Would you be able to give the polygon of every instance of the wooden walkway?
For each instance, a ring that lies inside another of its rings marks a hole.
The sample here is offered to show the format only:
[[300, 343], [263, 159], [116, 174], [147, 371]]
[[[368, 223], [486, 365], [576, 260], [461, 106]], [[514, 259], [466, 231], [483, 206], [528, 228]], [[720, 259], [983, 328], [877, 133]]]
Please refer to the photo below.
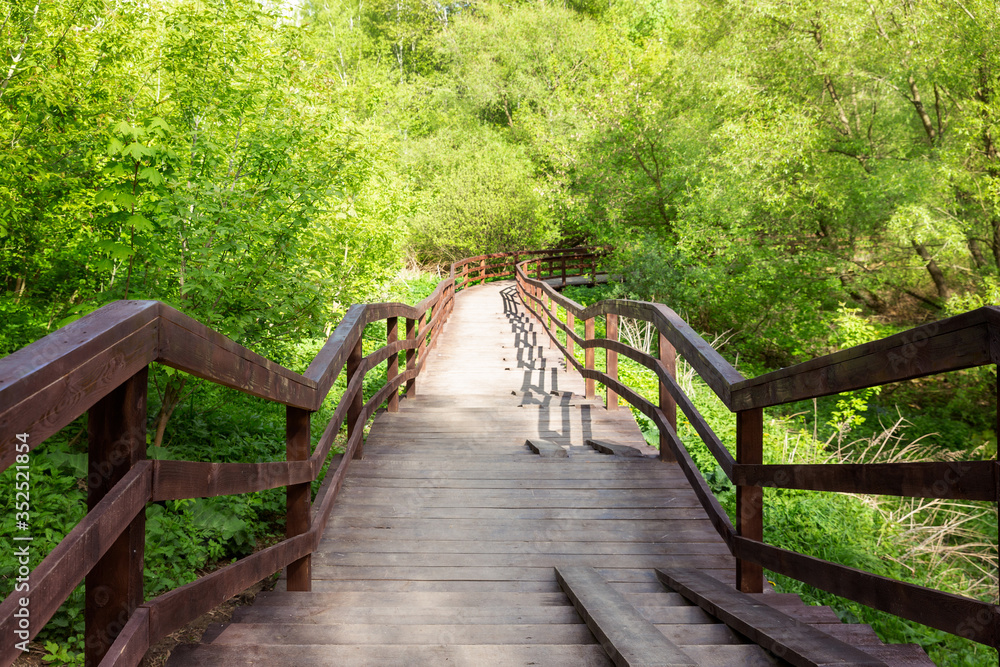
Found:
[[[679, 469], [652, 456], [627, 408], [607, 412], [601, 402], [584, 399], [583, 380], [549, 349], [545, 333], [525, 313], [510, 282], [498, 282], [460, 292], [454, 311], [417, 384], [417, 395], [403, 400], [399, 413], [379, 415], [366, 442], [364, 459], [353, 462], [313, 563], [313, 593], [263, 593], [253, 606], [239, 609], [231, 624], [208, 632], [202, 645], [177, 649], [169, 664], [368, 665], [462, 664], [467, 665], [607, 665], [613, 662], [557, 580], [556, 568], [577, 576], [588, 567], [697, 665], [788, 665], [737, 634], [660, 583], [656, 570], [697, 569], [732, 585], [735, 564]], [[912, 661], [893, 661], [867, 626], [842, 626], [827, 608], [803, 608], [795, 596], [758, 595], [777, 609], [793, 606], [799, 623], [810, 623], [879, 654], [890, 664], [928, 664], [911, 651]], [[583, 445], [590, 438], [633, 446], [648, 456], [608, 456]], [[526, 439], [545, 439], [565, 450], [567, 457], [540, 456], [525, 445]]]

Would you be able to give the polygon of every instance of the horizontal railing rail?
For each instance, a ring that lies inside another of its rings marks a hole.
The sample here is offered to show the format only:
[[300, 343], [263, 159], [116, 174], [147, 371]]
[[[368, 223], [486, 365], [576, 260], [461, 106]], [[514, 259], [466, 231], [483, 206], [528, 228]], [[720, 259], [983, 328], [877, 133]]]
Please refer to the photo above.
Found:
[[[870, 464], [763, 464], [763, 408], [998, 362], [1000, 346], [1000, 308], [986, 307], [753, 378], [745, 378], [671, 309], [661, 304], [626, 300], [605, 300], [586, 307], [558, 293], [550, 284], [531, 275], [533, 267], [546, 260], [536, 257], [517, 264], [517, 289], [524, 303], [548, 332], [550, 341], [584, 377], [587, 398], [595, 398], [597, 381], [606, 387], [606, 408], [616, 409], [619, 395], [653, 421], [660, 433], [660, 458], [679, 463], [711, 521], [737, 560], [736, 583], [743, 592], [762, 592], [764, 567], [857, 602], [996, 648], [1000, 639], [1000, 609], [996, 605], [870, 573], [770, 545], [763, 541], [763, 487], [997, 502], [1000, 485], [1000, 465], [995, 461], [907, 462]], [[676, 357], [679, 353], [736, 417], [736, 456], [725, 446], [680, 387], [675, 376]], [[736, 489], [736, 527], [719, 504], [675, 430], [678, 406]], [[649, 401], [618, 378], [618, 355], [625, 356], [652, 371], [659, 381], [658, 402]], [[651, 324], [658, 333], [658, 356], [618, 342], [619, 317], [626, 317]], [[596, 370], [594, 350], [605, 349], [605, 370]], [[606, 337], [595, 337], [595, 318], [605, 317]], [[584, 336], [577, 334], [576, 320], [584, 320]], [[577, 361], [575, 347], [584, 349], [584, 363]]]
[[[591, 275], [591, 284], [597, 281], [599, 258], [607, 251], [607, 247], [574, 247], [557, 250], [529, 250], [481, 255], [463, 259], [452, 265], [450, 277], [455, 279], [458, 290], [471, 286], [476, 283], [483, 284], [488, 280], [515, 276], [515, 267], [524, 260], [535, 258], [532, 262], [535, 279], [561, 278], [564, 287], [569, 276]], [[586, 267], [586, 272], [576, 271]]]

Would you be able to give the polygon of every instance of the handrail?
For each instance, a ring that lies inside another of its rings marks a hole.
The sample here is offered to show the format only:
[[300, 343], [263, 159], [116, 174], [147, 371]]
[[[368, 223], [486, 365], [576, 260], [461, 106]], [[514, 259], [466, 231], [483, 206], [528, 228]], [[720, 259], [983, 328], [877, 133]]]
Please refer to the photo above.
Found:
[[[137, 665], [150, 645], [263, 578], [288, 567], [288, 590], [309, 590], [311, 553], [315, 550], [351, 460], [363, 454], [363, 426], [383, 403], [389, 411], [398, 411], [399, 395], [412, 396], [429, 352], [454, 305], [455, 292], [477, 281], [513, 275], [515, 258], [556, 255], [541, 276], [577, 269], [580, 260], [596, 271], [596, 254], [581, 248], [499, 253], [460, 260], [427, 298], [414, 306], [387, 302], [352, 306], [304, 373], [292, 372], [159, 301], [117, 301], [0, 360], [0, 433], [27, 433], [27, 449], [14, 447], [17, 440], [0, 440], [0, 472], [24, 458], [47, 438], [88, 412], [90, 436], [88, 494], [89, 513], [30, 574], [31, 590], [10, 595], [0, 604], [0, 664], [11, 664], [20, 640], [17, 614], [25, 598], [32, 613], [29, 634], [32, 639], [85, 576], [87, 664]], [[145, 460], [146, 367], [154, 361], [242, 392], [287, 405], [287, 460], [267, 464]], [[151, 501], [226, 495], [286, 487], [289, 500], [287, 539], [151, 600], [142, 599], [144, 508]], [[335, 382], [346, 369], [347, 387], [315, 448], [310, 453], [309, 414], [317, 411]], [[334, 457], [313, 504], [309, 484], [320, 475], [337, 434], [347, 422], [348, 437], [344, 453]], [[387, 322], [387, 345], [362, 357], [361, 337], [366, 326], [381, 321]], [[387, 361], [387, 384], [364, 404], [362, 386], [367, 372]], [[405, 337], [400, 337], [398, 320], [405, 320]]]
[[[520, 262], [516, 269], [518, 295], [549, 335], [550, 341], [586, 379], [586, 398], [595, 398], [595, 381], [607, 387], [606, 407], [614, 410], [619, 395], [652, 420], [659, 430], [661, 459], [678, 462], [717, 531], [737, 559], [737, 585], [743, 592], [762, 592], [763, 567], [855, 601], [993, 647], [1000, 645], [1000, 607], [970, 598], [907, 583], [769, 545], [763, 541], [763, 487], [976, 500], [998, 501], [1000, 466], [996, 461], [928, 462], [868, 464], [763, 464], [763, 408], [1000, 361], [1000, 307], [986, 307], [750, 379], [745, 378], [674, 312], [662, 304], [625, 300], [605, 300], [586, 307], [556, 292], [547, 282], [529, 277], [529, 265], [542, 259]], [[736, 457], [729, 452], [678, 385], [674, 376], [675, 358], [679, 352], [737, 418]], [[735, 529], [676, 434], [676, 409], [679, 405], [738, 492]], [[620, 315], [651, 323], [659, 333], [659, 355], [655, 357], [617, 341], [617, 326]], [[618, 380], [617, 355], [624, 355], [656, 373], [660, 385], [657, 405]], [[595, 368], [593, 350], [605, 349], [608, 362], [603, 372]], [[595, 338], [594, 319], [605, 316], [607, 337]], [[575, 358], [574, 345], [586, 350], [583, 364]], [[576, 333], [575, 319], [584, 319], [585, 336]], [[565, 346], [556, 336], [557, 329], [566, 335]], [[567, 321], [560, 320], [558, 307], [563, 307]]]

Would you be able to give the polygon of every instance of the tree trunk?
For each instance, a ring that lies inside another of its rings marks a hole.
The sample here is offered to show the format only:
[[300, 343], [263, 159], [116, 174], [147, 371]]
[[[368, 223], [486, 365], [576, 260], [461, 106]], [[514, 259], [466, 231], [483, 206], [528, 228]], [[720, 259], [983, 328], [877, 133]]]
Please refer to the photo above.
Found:
[[181, 400], [182, 396], [182, 391], [186, 383], [187, 377], [178, 379], [168, 377], [168, 379], [159, 411], [155, 420], [156, 427], [153, 446], [158, 447], [162, 446], [162, 442], [164, 437], [166, 427], [174, 411]]
[[977, 240], [973, 238], [967, 238], [967, 246], [976, 266], [980, 270], [984, 270], [987, 268], [987, 264], [980, 248]]
[[926, 263], [926, 267], [937, 290], [939, 298], [943, 301], [948, 299], [952, 293], [952, 290], [948, 284], [943, 273], [932, 256], [923, 244], [911, 239], [911, 243], [919, 257]]

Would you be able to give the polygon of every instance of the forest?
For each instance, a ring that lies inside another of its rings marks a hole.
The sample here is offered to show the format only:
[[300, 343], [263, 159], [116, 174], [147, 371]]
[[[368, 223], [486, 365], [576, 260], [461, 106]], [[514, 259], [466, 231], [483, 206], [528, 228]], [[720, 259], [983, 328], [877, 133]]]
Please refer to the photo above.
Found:
[[[422, 299], [456, 258], [497, 251], [579, 245], [608, 246], [603, 269], [621, 279], [603, 288], [572, 293], [582, 303], [613, 296], [659, 301], [676, 310], [748, 377], [1000, 300], [1000, 9], [995, 0], [515, 0], [303, 0], [0, 0], [0, 355], [5, 355], [116, 299], [159, 299], [290, 369], [302, 370], [352, 302]], [[765, 524], [775, 544], [997, 602], [997, 506], [768, 491], [776, 499]], [[768, 456], [795, 461], [995, 458], [997, 447], [995, 366], [815, 401], [766, 416]], [[161, 458], [261, 461], [283, 457], [283, 413], [254, 399], [233, 396], [170, 368], [150, 372], [149, 454]], [[146, 590], [151, 596], [269, 543], [283, 531], [283, 495], [266, 492], [149, 507]], [[35, 465], [46, 471], [45, 543], [51, 548], [85, 512], [86, 425], [80, 420], [39, 448]], [[835, 607], [844, 620], [864, 620], [888, 640], [921, 643], [939, 664], [996, 665], [996, 652], [778, 579], [778, 587]], [[54, 665], [82, 661], [82, 595], [78, 590], [38, 639], [37, 652]], [[683, 379], [725, 442], [733, 420], [696, 378]], [[0, 534], [12, 529], [11, 471], [0, 476]], [[705, 457], [699, 463], [730, 510], [733, 492]], [[12, 590], [13, 560], [0, 555], [0, 593]]]

